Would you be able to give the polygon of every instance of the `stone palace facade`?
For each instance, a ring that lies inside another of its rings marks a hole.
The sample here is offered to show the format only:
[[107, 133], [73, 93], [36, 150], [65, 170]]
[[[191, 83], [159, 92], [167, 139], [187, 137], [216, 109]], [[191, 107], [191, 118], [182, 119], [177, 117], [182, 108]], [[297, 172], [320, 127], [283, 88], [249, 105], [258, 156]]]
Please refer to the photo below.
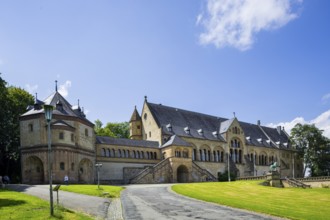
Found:
[[158, 104], [151, 103], [145, 98], [141, 114], [135, 108], [130, 119], [130, 139], [95, 136], [94, 124], [88, 120], [79, 105], [73, 107], [57, 90], [43, 102], [36, 98], [34, 106], [30, 106], [27, 112], [20, 117], [22, 182], [27, 184], [48, 183], [48, 175], [47, 126], [44, 115], [43, 104], [54, 105], [53, 118], [51, 122], [53, 182], [62, 182], [65, 175], [69, 176], [70, 182], [79, 183], [96, 183], [97, 170], [95, 164], [102, 164], [99, 170], [101, 184], [156, 183], [215, 181], [219, 173], [229, 171], [239, 177], [263, 175], [269, 170], [269, 165], [276, 162], [280, 165], [279, 169], [281, 176], [302, 177], [303, 163], [295, 157], [295, 150], [291, 148], [288, 135], [281, 127], [273, 128], [262, 126], [259, 121], [254, 124], [239, 121], [236, 117], [228, 119], [185, 110]]

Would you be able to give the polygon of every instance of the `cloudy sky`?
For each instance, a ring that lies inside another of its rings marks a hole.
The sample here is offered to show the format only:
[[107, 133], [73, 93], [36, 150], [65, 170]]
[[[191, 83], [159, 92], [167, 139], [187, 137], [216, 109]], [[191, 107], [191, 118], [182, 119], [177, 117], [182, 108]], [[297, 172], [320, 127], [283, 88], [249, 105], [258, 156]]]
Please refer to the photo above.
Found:
[[59, 90], [74, 106], [79, 100], [91, 122], [100, 119], [103, 123], [128, 121], [135, 106], [141, 111], [145, 95], [149, 96], [147, 101], [222, 117], [231, 118], [234, 111], [239, 120], [255, 124], [260, 119], [262, 124], [271, 126], [282, 125], [288, 131], [297, 123], [315, 123], [330, 138], [330, 12], [330, 1], [322, 0], [177, 0], [156, 1], [136, 0], [100, 0], [96, 1], [64, 0], [49, 1], [38, 0], [0, 1], [0, 67], [1, 77], [11, 85], [21, 87], [33, 94], [38, 93], [38, 99], [44, 99], [54, 91], [56, 79], [59, 84]]

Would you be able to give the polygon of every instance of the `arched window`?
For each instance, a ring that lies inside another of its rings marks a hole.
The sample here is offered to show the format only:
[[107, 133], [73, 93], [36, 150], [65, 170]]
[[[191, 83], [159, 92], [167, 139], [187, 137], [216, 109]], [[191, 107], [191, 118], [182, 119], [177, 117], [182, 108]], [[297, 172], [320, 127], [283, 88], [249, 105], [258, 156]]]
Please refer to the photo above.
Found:
[[126, 150], [126, 158], [129, 158], [130, 156], [130, 151], [128, 150]]
[[126, 156], [126, 150], [124, 148], [122, 156], [124, 159]]
[[154, 152], [154, 159], [157, 159], [157, 154], [158, 153]]
[[120, 148], [118, 151], [118, 157], [120, 158], [122, 155]]
[[113, 157], [116, 157], [116, 153], [115, 149], [112, 149], [112, 153]]
[[141, 151], [141, 159], [144, 159], [144, 153], [145, 152]]
[[112, 157], [111, 152], [110, 148], [109, 150], [108, 148], [107, 151], [108, 157]]
[[147, 159], [150, 159], [150, 155], [148, 151], [147, 150], [146, 155]]
[[133, 158], [136, 158], [136, 152], [137, 151], [133, 150]]
[[139, 159], [140, 157], [140, 152], [138, 150], [136, 153], [136, 158]]
[[102, 148], [101, 155], [101, 156], [105, 157], [103, 156], [106, 156], [106, 152], [105, 148]]

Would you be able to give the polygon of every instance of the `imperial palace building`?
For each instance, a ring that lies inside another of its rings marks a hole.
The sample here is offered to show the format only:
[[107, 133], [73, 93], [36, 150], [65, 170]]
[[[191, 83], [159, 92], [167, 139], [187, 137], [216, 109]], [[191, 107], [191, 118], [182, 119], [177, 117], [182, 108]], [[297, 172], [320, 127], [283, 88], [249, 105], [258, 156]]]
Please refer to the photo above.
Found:
[[69, 176], [70, 182], [81, 183], [96, 183], [96, 164], [103, 164], [99, 170], [100, 182], [104, 184], [151, 183], [191, 182], [216, 181], [218, 174], [229, 170], [238, 177], [260, 176], [269, 171], [269, 165], [276, 161], [280, 166], [279, 171], [281, 176], [296, 177], [302, 177], [303, 162], [295, 157], [295, 150], [291, 147], [288, 135], [282, 127], [273, 128], [262, 126], [258, 120], [256, 124], [239, 121], [236, 117], [228, 119], [148, 102], [147, 97], [145, 97], [141, 114], [135, 107], [130, 119], [130, 139], [96, 136], [93, 123], [88, 120], [79, 105], [73, 107], [57, 90], [42, 102], [36, 98], [34, 106], [29, 106], [28, 111], [20, 117], [22, 182], [27, 184], [48, 183], [47, 124], [45, 120], [43, 105], [54, 105], [53, 118], [51, 122], [53, 182], [62, 182], [65, 175]]

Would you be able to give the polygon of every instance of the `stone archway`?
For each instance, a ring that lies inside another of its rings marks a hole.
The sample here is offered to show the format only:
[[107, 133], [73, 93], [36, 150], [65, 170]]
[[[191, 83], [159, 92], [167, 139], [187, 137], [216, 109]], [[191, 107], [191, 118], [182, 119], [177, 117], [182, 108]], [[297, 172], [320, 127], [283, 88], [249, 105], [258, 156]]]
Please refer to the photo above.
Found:
[[180, 165], [177, 169], [177, 182], [180, 183], [185, 183], [189, 181], [189, 173], [188, 168], [184, 165]]
[[42, 161], [39, 157], [35, 156], [31, 156], [26, 159], [24, 169], [24, 177], [23, 181], [24, 183], [33, 184], [39, 184], [44, 183], [44, 177], [45, 175], [44, 170], [44, 166]]
[[86, 158], [85, 158], [81, 160], [78, 167], [78, 182], [81, 183], [92, 183], [93, 181], [93, 165], [92, 161]]

